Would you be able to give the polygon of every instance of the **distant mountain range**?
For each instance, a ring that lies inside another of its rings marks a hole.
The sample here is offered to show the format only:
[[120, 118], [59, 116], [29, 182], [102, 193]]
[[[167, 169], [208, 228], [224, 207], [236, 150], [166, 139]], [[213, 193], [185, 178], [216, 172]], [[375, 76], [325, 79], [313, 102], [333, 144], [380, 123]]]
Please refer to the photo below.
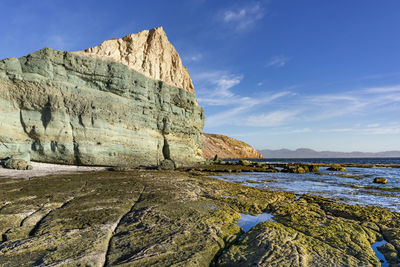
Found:
[[266, 149], [258, 151], [263, 155], [264, 158], [356, 158], [377, 157], [400, 157], [400, 151], [389, 151], [372, 153], [366, 152], [344, 152], [322, 151], [316, 151], [311, 149], [302, 148], [293, 150], [286, 149], [272, 150]]

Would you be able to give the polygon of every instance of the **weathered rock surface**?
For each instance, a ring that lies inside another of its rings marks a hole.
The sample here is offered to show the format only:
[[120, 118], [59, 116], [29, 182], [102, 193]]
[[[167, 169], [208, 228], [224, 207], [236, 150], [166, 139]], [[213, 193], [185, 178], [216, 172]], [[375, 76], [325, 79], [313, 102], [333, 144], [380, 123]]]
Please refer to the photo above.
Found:
[[300, 173], [314, 172], [318, 172], [319, 170], [319, 166], [314, 165], [310, 164], [294, 164], [290, 163], [288, 164], [287, 164], [283, 167], [282, 172], [293, 173], [297, 173], [302, 174]]
[[327, 170], [332, 171], [346, 171], [346, 168], [340, 165], [333, 165], [328, 168], [327, 169]]
[[4, 167], [9, 169], [24, 170], [31, 170], [32, 168], [32, 167], [27, 161], [19, 159], [15, 159], [11, 158], [4, 162]]
[[[390, 244], [380, 248], [395, 267], [400, 247], [400, 215], [378, 207], [351, 206], [324, 198], [305, 195], [295, 201], [295, 194], [257, 189], [202, 176], [196, 172], [134, 170], [122, 172], [96, 172], [74, 175], [61, 175], [37, 178], [29, 180], [0, 178], [0, 266], [115, 266], [276, 266], [381, 266], [370, 245], [383, 237]], [[257, 214], [263, 212], [272, 213], [274, 222], [261, 223], [245, 234], [236, 224], [242, 214]]]
[[375, 179], [374, 177], [373, 183], [387, 184], [388, 182], [389, 181], [385, 178], [381, 177], [376, 177]]
[[262, 155], [252, 147], [244, 142], [235, 139], [227, 136], [215, 134], [208, 134], [204, 133], [202, 136], [203, 144], [203, 156], [208, 159], [213, 159], [217, 155], [221, 158], [262, 158]]
[[187, 69], [183, 66], [180, 58], [177, 52], [173, 46], [168, 40], [162, 26], [151, 30], [145, 30], [135, 34], [131, 34], [119, 39], [108, 40], [97, 46], [81, 51], [75, 53], [96, 58], [107, 59], [124, 64], [133, 70], [141, 73], [150, 78], [163, 81], [170, 85], [184, 89], [194, 94], [194, 87]]
[[[178, 165], [191, 164], [202, 160], [201, 134], [204, 122], [203, 110], [197, 104], [194, 94], [190, 91], [170, 85], [162, 81], [151, 79], [121, 63], [45, 48], [20, 59], [8, 58], [0, 61], [0, 147], [0, 160], [29, 152], [32, 160], [46, 162], [85, 165], [123, 166], [158, 165], [163, 159], [171, 159]], [[169, 53], [165, 52], [164, 57]]]

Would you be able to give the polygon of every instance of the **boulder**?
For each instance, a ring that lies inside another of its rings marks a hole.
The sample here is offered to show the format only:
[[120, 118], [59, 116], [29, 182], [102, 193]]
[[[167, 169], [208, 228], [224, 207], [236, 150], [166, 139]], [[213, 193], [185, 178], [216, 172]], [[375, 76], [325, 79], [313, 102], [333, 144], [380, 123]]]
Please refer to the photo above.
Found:
[[391, 266], [400, 266], [398, 265], [399, 261], [399, 254], [393, 244], [387, 243], [377, 248], [384, 256]]
[[174, 170], [176, 167], [175, 163], [174, 162], [174, 161], [168, 159], [164, 159], [166, 160], [161, 161], [159, 167], [160, 169], [165, 170]]
[[286, 165], [282, 171], [282, 172], [291, 173], [297, 173], [301, 174], [304, 173], [309, 172], [309, 168], [305, 165]]
[[333, 165], [328, 168], [327, 169], [327, 170], [332, 171], [346, 171], [346, 168], [339, 165]]
[[249, 166], [253, 164], [253, 162], [248, 160], [239, 160], [238, 164], [244, 166]]
[[12, 158], [7, 160], [4, 162], [4, 167], [9, 169], [24, 170], [32, 170], [33, 168], [27, 161], [20, 159], [16, 159]]
[[373, 183], [386, 184], [388, 183], [388, 180], [386, 178], [380, 177], [376, 177], [375, 179], [374, 177]]
[[320, 167], [315, 165], [310, 165], [309, 168], [311, 172], [318, 172]]

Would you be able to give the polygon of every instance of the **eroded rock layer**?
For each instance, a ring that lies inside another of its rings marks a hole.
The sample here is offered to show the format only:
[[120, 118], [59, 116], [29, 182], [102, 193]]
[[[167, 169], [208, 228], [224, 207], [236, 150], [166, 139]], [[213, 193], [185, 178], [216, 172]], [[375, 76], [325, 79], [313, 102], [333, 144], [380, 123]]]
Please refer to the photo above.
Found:
[[188, 91], [145, 76], [120, 63], [82, 56], [68, 52], [46, 48], [19, 59], [10, 58], [0, 61], [0, 150], [0, 159], [19, 154], [29, 154], [32, 160], [46, 162], [91, 165], [156, 165], [164, 159], [171, 159], [180, 164], [202, 161], [201, 136], [204, 120], [203, 111], [197, 104], [194, 94]]
[[246, 143], [227, 136], [215, 134], [208, 134], [204, 133], [202, 136], [203, 142], [203, 156], [209, 159], [214, 158], [216, 154], [221, 158], [262, 158], [262, 155], [256, 150], [252, 147]]
[[97, 46], [81, 51], [75, 53], [92, 57], [111, 60], [124, 64], [133, 70], [137, 71], [151, 78], [164, 81], [169, 84], [186, 90], [190, 92], [194, 93], [194, 87], [187, 69], [183, 66], [180, 58], [177, 52], [173, 46], [168, 40], [162, 26], [154, 29], [142, 31], [136, 34], [131, 34], [119, 39], [108, 40]]

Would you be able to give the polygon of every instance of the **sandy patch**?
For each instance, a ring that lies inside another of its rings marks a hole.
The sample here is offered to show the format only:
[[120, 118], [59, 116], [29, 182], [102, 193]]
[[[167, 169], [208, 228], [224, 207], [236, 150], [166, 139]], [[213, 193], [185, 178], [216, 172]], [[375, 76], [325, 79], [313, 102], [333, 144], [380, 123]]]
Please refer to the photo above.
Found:
[[43, 176], [57, 174], [65, 174], [78, 172], [95, 171], [102, 171], [107, 169], [107, 167], [96, 167], [84, 166], [66, 165], [52, 164], [46, 163], [32, 162], [30, 163], [34, 168], [31, 170], [17, 170], [2, 168], [0, 168], [0, 178], [21, 178], [30, 179], [28, 178]]

